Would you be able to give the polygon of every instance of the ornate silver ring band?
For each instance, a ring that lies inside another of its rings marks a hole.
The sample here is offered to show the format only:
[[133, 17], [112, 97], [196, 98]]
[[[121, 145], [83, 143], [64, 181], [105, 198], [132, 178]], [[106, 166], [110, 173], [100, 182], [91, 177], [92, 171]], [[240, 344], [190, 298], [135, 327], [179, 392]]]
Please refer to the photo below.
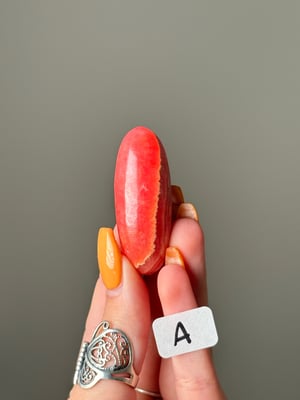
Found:
[[83, 388], [91, 388], [98, 382], [103, 379], [115, 380], [123, 382], [135, 388], [138, 380], [138, 377], [133, 368], [133, 350], [130, 341], [124, 332], [120, 330], [110, 328], [110, 324], [106, 321], [102, 321], [97, 327], [90, 342], [83, 342], [79, 352], [74, 375], [73, 383], [79, 385]]
[[162, 399], [161, 395], [160, 394], [160, 393], [150, 391], [146, 390], [145, 390], [141, 388], [136, 387], [135, 390], [140, 393], [148, 396], [153, 397], [157, 399]]

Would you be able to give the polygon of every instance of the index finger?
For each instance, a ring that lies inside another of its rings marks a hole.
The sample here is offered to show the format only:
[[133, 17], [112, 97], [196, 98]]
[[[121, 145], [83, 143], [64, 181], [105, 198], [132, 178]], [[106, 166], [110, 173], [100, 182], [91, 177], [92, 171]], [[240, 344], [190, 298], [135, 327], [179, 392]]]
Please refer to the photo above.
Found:
[[190, 218], [180, 218], [176, 220], [170, 239], [170, 246], [175, 247], [179, 250], [183, 257], [185, 263], [185, 267], [191, 282], [192, 288], [198, 304], [200, 306], [207, 305], [208, 300], [206, 275], [205, 254], [205, 245], [204, 234], [202, 229], [198, 222]]
[[[172, 233], [170, 244], [177, 247], [180, 251], [185, 261], [185, 269], [181, 266], [172, 264], [166, 265], [160, 272], [158, 278], [158, 291], [164, 315], [169, 315], [195, 308], [199, 305], [205, 305], [207, 301], [206, 279], [204, 249], [204, 239], [202, 230], [198, 223], [191, 219], [184, 218], [177, 221]], [[212, 360], [210, 351], [207, 349], [180, 355], [172, 358], [172, 369], [176, 390], [177, 398], [181, 400], [188, 400], [192, 398], [211, 400], [221, 400], [225, 399], [224, 395], [218, 381]], [[172, 399], [166, 395], [166, 400]]]

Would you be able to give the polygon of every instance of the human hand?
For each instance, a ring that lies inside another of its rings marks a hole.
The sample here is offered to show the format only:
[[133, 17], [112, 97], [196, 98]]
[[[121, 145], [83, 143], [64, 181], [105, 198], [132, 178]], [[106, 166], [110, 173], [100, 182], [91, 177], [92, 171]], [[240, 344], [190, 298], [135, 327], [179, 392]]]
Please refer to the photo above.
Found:
[[[120, 381], [103, 379], [90, 389], [84, 389], [76, 384], [71, 391], [69, 400], [124, 400], [144, 400], [158, 398], [138, 391], [140, 389], [147, 392], [160, 393], [164, 400], [224, 400], [225, 396], [219, 384], [214, 367], [210, 349], [201, 350], [177, 356], [170, 359], [159, 359], [151, 329], [152, 319], [164, 315], [168, 315], [202, 306], [207, 304], [207, 295], [203, 231], [197, 221], [197, 214], [192, 205], [183, 202], [180, 206], [171, 234], [169, 248], [166, 253], [166, 264], [157, 275], [143, 278], [124, 256], [119, 255], [118, 247], [114, 247], [114, 262], [113, 269], [101, 267], [101, 275], [97, 281], [86, 325], [83, 341], [89, 342], [97, 325], [102, 321], [106, 320], [110, 322], [113, 328], [122, 330], [130, 340], [134, 353], [133, 368], [139, 379], [136, 390]], [[103, 229], [99, 244], [99, 255], [105, 259], [111, 240], [117, 245], [111, 237], [112, 231]], [[122, 270], [121, 282], [119, 285], [119, 277]], [[106, 289], [112, 285], [114, 289]], [[115, 236], [118, 242], [116, 230]]]

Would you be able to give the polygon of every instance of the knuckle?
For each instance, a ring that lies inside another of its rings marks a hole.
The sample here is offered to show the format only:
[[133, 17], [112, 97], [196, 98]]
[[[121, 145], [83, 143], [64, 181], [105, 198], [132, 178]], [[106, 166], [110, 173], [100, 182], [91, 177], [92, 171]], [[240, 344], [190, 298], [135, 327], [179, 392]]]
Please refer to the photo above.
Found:
[[177, 378], [176, 385], [178, 390], [180, 391], [184, 390], [184, 391], [192, 394], [195, 393], [203, 393], [212, 389], [216, 384], [215, 380], [210, 377], [200, 376], [191, 376], [189, 377], [182, 377], [178, 379]]

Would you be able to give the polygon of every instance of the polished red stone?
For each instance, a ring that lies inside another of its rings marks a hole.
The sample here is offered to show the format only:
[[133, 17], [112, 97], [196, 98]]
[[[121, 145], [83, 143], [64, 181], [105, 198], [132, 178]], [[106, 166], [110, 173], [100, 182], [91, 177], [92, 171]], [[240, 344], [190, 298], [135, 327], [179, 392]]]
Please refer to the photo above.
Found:
[[121, 143], [117, 157], [114, 184], [116, 220], [122, 251], [142, 274], [151, 274], [160, 268], [163, 264], [165, 252], [168, 244], [171, 228], [171, 210], [172, 212], [170, 177], [168, 162], [164, 148], [157, 136], [150, 129], [143, 127], [136, 127], [127, 133]]

